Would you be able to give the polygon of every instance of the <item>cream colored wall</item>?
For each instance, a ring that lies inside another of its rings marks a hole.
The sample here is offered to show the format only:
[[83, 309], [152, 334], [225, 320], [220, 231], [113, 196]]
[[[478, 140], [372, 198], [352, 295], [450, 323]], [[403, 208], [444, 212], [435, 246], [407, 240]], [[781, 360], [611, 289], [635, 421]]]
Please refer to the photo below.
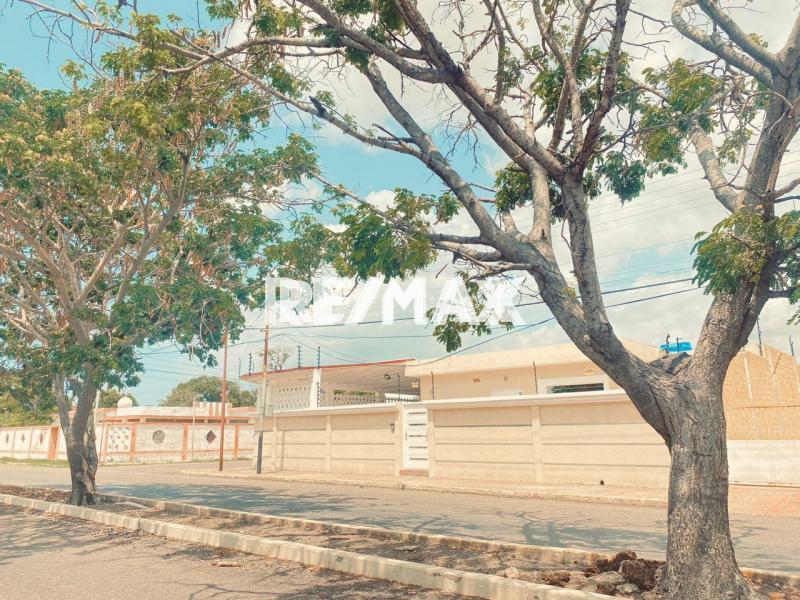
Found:
[[669, 453], [662, 439], [641, 417], [626, 397], [622, 402], [598, 403], [541, 407], [543, 480], [551, 483], [570, 482], [616, 485], [664, 486], [668, 481]]
[[[429, 477], [552, 483], [604, 483], [610, 485], [633, 485], [660, 486], [666, 484], [669, 456], [663, 442], [644, 422], [624, 395], [608, 393], [603, 401], [588, 402], [585, 396], [561, 396], [554, 400], [528, 397], [501, 401], [489, 400], [454, 404], [443, 401], [426, 403], [428, 410], [430, 459]], [[265, 465], [289, 471], [378, 474], [396, 474], [400, 472], [403, 458], [401, 407], [376, 407], [346, 411], [323, 409], [295, 414], [281, 414], [267, 420], [264, 453]]]
[[731, 363], [725, 380], [724, 395], [728, 440], [800, 440], [800, 368], [792, 356], [770, 347], [764, 347], [764, 355], [751, 351], [740, 352]]
[[429, 407], [429, 476], [506, 481], [535, 481], [536, 444], [532, 421], [535, 417], [530, 406], [499, 407], [441, 408]]
[[274, 418], [266, 419], [263, 459], [264, 463], [280, 470], [368, 474], [394, 474], [399, 472], [402, 457], [400, 443], [400, 423], [399, 410], [395, 407], [381, 407], [373, 412], [358, 410], [353, 412], [330, 410], [304, 411], [302, 415], [277, 414]]
[[537, 367], [499, 369], [469, 372], [434, 374], [421, 374], [420, 379], [420, 394], [422, 400], [441, 400], [446, 399], [488, 397], [492, 395], [494, 390], [511, 389], [521, 389], [524, 396], [536, 394], [536, 382], [539, 382], [539, 393], [545, 393], [544, 382], [553, 379], [591, 376], [603, 380], [607, 389], [619, 389], [598, 367], [587, 361], [583, 363]]
[[532, 400], [521, 400], [512, 406], [438, 406], [433, 402], [429, 404], [429, 428], [434, 431], [431, 446], [431, 476], [541, 483], [603, 483], [611, 485], [634, 485], [661, 486], [667, 483], [669, 455], [660, 437], [643, 421], [626, 397], [620, 395], [620, 400], [612, 402], [550, 405], [541, 405]]

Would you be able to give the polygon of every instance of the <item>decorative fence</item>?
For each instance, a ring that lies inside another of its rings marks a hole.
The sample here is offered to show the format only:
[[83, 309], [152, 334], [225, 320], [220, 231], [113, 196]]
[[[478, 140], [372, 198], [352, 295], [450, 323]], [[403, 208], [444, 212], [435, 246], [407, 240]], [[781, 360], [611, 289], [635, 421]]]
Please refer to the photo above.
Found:
[[[165, 421], [141, 423], [111, 423], [99, 424], [97, 430], [97, 446], [100, 462], [138, 463], [216, 460], [219, 456], [220, 440], [220, 423], [199, 423], [195, 424]], [[22, 460], [53, 459], [66, 459], [65, 441], [58, 426], [33, 426], [27, 427], [0, 428], [0, 456]], [[254, 425], [239, 423], [230, 423], [225, 425], [225, 455], [227, 459], [250, 458], [254, 452]]]

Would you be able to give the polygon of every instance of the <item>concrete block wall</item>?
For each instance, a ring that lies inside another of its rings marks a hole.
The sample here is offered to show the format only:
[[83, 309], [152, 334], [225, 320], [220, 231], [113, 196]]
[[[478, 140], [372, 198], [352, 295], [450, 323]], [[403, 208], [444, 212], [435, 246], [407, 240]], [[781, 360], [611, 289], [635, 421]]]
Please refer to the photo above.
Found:
[[6, 457], [24, 460], [31, 459], [42, 459], [55, 458], [55, 448], [51, 447], [53, 436], [57, 434], [58, 429], [50, 426], [27, 426], [25, 427], [18, 427], [0, 428], [0, 457]]
[[[190, 461], [212, 461], [218, 459], [220, 444], [220, 425], [216, 423], [197, 423], [193, 429], [190, 423], [171, 422], [167, 421], [160, 423], [113, 423], [101, 428], [98, 434], [101, 462], [135, 462], [140, 463]], [[253, 426], [248, 424], [225, 424], [225, 456], [229, 459], [253, 457]]]
[[662, 440], [641, 418], [625, 396], [618, 394], [605, 397], [600, 403], [570, 403], [566, 397], [560, 404], [544, 403], [536, 399], [521, 399], [499, 407], [488, 401], [483, 405], [443, 405], [439, 407], [429, 402], [429, 431], [433, 430], [433, 441], [430, 445], [430, 476], [540, 483], [572, 483], [661, 486], [667, 483], [669, 464], [669, 454]]
[[281, 470], [344, 473], [391, 474], [399, 472], [401, 458], [399, 412], [398, 406], [386, 405], [365, 410], [361, 407], [333, 408], [279, 413], [265, 421], [263, 460], [266, 465]]
[[800, 369], [792, 356], [765, 345], [763, 355], [755, 348], [739, 353], [732, 362], [726, 377], [724, 392], [728, 440], [800, 440]]
[[[190, 424], [166, 421], [162, 423], [113, 423], [99, 424], [96, 432], [98, 453], [102, 462], [135, 462], [140, 463], [200, 460], [216, 460], [219, 455], [220, 424], [196, 424], [193, 448]], [[66, 444], [58, 426], [31, 426], [27, 427], [0, 428], [0, 456], [22, 460], [57, 459], [66, 460]], [[252, 457], [254, 452], [253, 437], [253, 426], [248, 424], [225, 424], [225, 456], [230, 459]]]

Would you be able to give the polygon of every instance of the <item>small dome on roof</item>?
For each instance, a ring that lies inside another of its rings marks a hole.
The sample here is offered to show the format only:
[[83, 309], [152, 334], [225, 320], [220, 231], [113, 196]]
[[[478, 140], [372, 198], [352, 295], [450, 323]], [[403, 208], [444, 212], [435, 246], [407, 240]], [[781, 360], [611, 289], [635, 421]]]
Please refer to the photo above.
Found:
[[129, 408], [133, 406], [133, 401], [130, 397], [126, 396], [122, 396], [119, 400], [117, 404], [118, 409], [119, 408]]

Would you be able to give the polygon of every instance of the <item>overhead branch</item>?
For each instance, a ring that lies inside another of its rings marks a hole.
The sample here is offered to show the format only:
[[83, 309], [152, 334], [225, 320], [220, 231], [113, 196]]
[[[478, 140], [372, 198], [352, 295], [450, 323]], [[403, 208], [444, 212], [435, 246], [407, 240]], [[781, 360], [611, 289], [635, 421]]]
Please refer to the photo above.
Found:
[[691, 129], [690, 139], [695, 149], [706, 179], [708, 180], [715, 197], [728, 211], [735, 212], [740, 204], [739, 195], [730, 183], [723, 171], [710, 137], [696, 122]]
[[769, 70], [750, 56], [736, 49], [717, 34], [709, 34], [686, 20], [683, 15], [686, 8], [696, 4], [700, 0], [676, 0], [673, 6], [671, 16], [673, 24], [680, 33], [708, 51], [726, 61], [735, 67], [751, 75], [770, 89], [773, 87], [773, 77]]
[[783, 65], [776, 55], [768, 51], [766, 47], [759, 44], [749, 35], [741, 29], [728, 13], [723, 10], [717, 0], [697, 0], [697, 5], [706, 13], [713, 23], [725, 32], [730, 40], [747, 55], [769, 70], [781, 70]]

